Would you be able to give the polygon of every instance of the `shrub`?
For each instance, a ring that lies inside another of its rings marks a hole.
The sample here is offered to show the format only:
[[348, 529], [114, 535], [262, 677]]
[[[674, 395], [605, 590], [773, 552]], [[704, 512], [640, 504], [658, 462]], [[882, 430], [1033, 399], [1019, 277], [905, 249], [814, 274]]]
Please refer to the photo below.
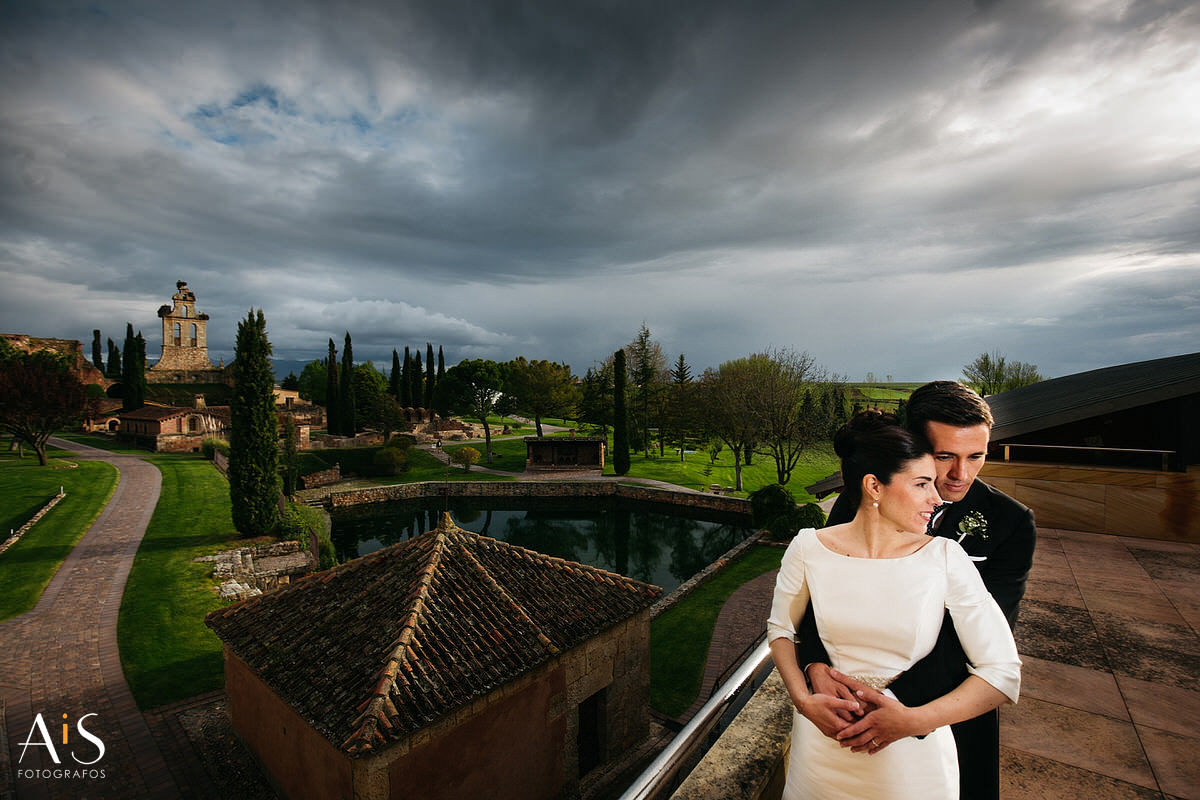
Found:
[[298, 541], [306, 552], [310, 546], [309, 537], [309, 530], [316, 531], [318, 538], [318, 569], [328, 569], [336, 564], [336, 554], [323, 515], [316, 509], [303, 504], [289, 502], [276, 527], [277, 539]]
[[795, 523], [794, 530], [809, 528], [819, 529], [825, 525], [827, 517], [818, 504], [814, 502], [809, 502], [796, 508], [794, 520]]
[[753, 523], [757, 527], [767, 527], [771, 520], [796, 508], [795, 500], [789, 491], [783, 486], [777, 483], [760, 488], [750, 493], [749, 498]]
[[408, 456], [405, 449], [388, 446], [379, 449], [374, 456], [372, 462], [377, 474], [388, 476], [398, 475], [407, 469]]
[[464, 471], [469, 471], [470, 465], [478, 462], [481, 456], [480, 451], [473, 447], [465, 446], [455, 450], [450, 454], [450, 458], [453, 463], [460, 464], [464, 467]]
[[228, 442], [218, 437], [207, 437], [202, 441], [201, 448], [201, 452], [206, 459], [212, 460], [215, 452], [220, 452], [227, 457], [229, 457], [230, 447]]
[[[820, 509], [813, 504], [807, 504], [804, 508], [811, 506], [813, 510], [801, 510], [788, 490], [780, 484], [772, 484], [755, 491], [749, 495], [753, 523], [757, 528], [769, 530], [772, 538], [778, 540], [788, 538], [802, 527], [819, 527], [824, 521]], [[814, 510], [821, 519], [820, 524], [801, 523], [807, 519], [812, 519]]]
[[410, 448], [414, 442], [412, 438], [406, 435], [397, 434], [392, 436], [385, 445], [386, 448], [395, 448], [401, 450], [406, 450]]

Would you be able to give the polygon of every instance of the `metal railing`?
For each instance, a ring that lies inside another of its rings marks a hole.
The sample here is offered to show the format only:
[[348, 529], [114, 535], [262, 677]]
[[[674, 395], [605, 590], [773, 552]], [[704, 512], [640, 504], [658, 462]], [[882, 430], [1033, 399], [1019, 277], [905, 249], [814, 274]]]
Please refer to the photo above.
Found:
[[747, 690], [756, 689], [768, 675], [773, 665], [769, 645], [764, 639], [727, 681], [718, 688], [696, 714], [621, 796], [620, 800], [655, 800], [674, 788], [673, 781], [688, 759], [705, 740], [735, 703], [747, 695]]
[[1037, 444], [1007, 443], [1002, 445], [1002, 460], [1006, 462], [1011, 460], [1011, 448], [1023, 448], [1099, 454], [1136, 454], [1156, 456], [1161, 457], [1161, 471], [1169, 471], [1170, 458], [1178, 451], [1169, 450], [1126, 448], [1115, 448], [1084, 446], [1050, 445]]

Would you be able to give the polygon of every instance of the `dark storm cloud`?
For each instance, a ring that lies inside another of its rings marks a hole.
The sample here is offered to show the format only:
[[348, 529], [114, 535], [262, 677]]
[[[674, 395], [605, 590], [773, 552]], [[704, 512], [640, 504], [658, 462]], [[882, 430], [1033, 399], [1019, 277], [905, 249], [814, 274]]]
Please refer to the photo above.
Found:
[[[349, 327], [363, 356], [383, 359], [394, 345], [437, 338], [462, 355], [549, 357], [584, 366], [628, 341], [642, 320], [700, 367], [771, 344], [808, 347], [837, 372], [926, 376], [952, 374], [979, 350], [1010, 347], [1049, 370], [1087, 360], [1084, 342], [1108, 331], [1132, 358], [1171, 354], [1180, 330], [1142, 289], [1183, 297], [1197, 284], [1199, 14], [1188, 3], [680, 3], [420, 2], [401, 3], [99, 4], [86, 9], [16, 6], [0, 40], [0, 277], [12, 288], [0, 302], [4, 328], [90, 338], [90, 327], [114, 328], [139, 312], [153, 331], [153, 310], [179, 278], [187, 278], [214, 319], [213, 347], [231, 348], [235, 320], [252, 304], [266, 308], [277, 350], [301, 359]], [[62, 321], [55, 290], [92, 299]], [[1087, 319], [1113, 320], [1111, 327], [1083, 327], [1073, 306], [1087, 294]], [[907, 340], [938, 350], [917, 355], [889, 343]], [[1102, 266], [1106, 293], [1083, 292]], [[1057, 338], [1029, 335], [1052, 324], [1063, 326]]]

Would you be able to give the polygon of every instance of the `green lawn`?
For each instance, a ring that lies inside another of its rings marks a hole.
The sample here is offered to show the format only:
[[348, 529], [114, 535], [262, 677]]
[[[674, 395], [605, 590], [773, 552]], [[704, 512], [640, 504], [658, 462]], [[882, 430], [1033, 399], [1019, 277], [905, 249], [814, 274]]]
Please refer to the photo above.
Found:
[[211, 563], [192, 563], [194, 557], [241, 543], [233, 527], [228, 484], [211, 463], [194, 454], [146, 454], [162, 473], [161, 496], [133, 565], [120, 608], [118, 634], [121, 662], [134, 697], [141, 709], [153, 708], [223, 686], [222, 654], [218, 638], [204, 625], [204, 614], [223, 605], [216, 594]]
[[49, 465], [40, 467], [35, 456], [29, 448], [23, 461], [7, 451], [8, 441], [3, 439], [0, 455], [0, 540], [7, 539], [10, 530], [22, 526], [64, 486], [67, 496], [15, 544], [0, 556], [0, 620], [8, 619], [34, 608], [43, 591], [71, 550], [99, 514], [116, 486], [118, 473], [115, 467], [102, 462], [79, 461], [77, 469], [66, 468], [66, 462], [57, 456], [67, 456], [62, 450], [48, 449]]
[[[387, 484], [432, 481], [467, 481], [514, 480], [506, 476], [496, 476], [473, 469], [465, 472], [461, 466], [447, 465], [428, 452], [413, 448], [408, 451], [409, 461], [407, 471], [398, 476], [376, 479], [380, 484]], [[522, 455], [522, 467], [524, 463]]]
[[[695, 489], [706, 489], [712, 484], [732, 487], [735, 483], [735, 470], [731, 453], [725, 449], [711, 467], [708, 452], [686, 453], [686, 461], [680, 462], [678, 454], [668, 449], [666, 455], [660, 457], [655, 449], [648, 458], [639, 453], [631, 455], [631, 467], [627, 477], [649, 478]], [[804, 488], [838, 470], [840, 465], [829, 443], [807, 450], [793, 473], [787, 486], [799, 502], [815, 500]], [[489, 468], [499, 471], [521, 473], [525, 471], [526, 445], [521, 439], [493, 441], [493, 462]], [[743, 465], [743, 496], [756, 489], [777, 482], [774, 462], [768, 455], [755, 455], [750, 466]], [[605, 475], [615, 475], [610, 456], [606, 456]], [[446, 445], [446, 451], [451, 452], [466, 445]], [[470, 444], [483, 453], [482, 444]], [[487, 466], [482, 456], [479, 465]]]
[[[722, 451], [715, 463], [710, 465], [709, 455], [705, 452], [686, 453], [686, 462], [680, 462], [678, 454], [668, 449], [665, 456], [659, 457], [655, 449], [647, 459], [640, 452], [631, 456], [631, 466], [627, 476], [655, 479], [695, 489], [706, 489], [712, 484], [735, 486], [735, 469], [731, 453], [727, 449]], [[807, 449], [793, 472], [787, 486], [798, 502], [816, 500], [803, 488], [838, 470], [839, 462], [833, 452], [831, 442]], [[774, 462], [768, 455], [758, 454], [753, 457], [751, 466], [742, 466], [743, 490], [738, 496], [745, 496], [754, 490], [778, 482]], [[614, 475], [611, 457], [606, 457], [605, 475]]]
[[480, 459], [477, 465], [505, 472], [520, 473], [525, 471], [526, 457], [526, 445], [523, 438], [498, 440], [493, 439], [492, 444], [493, 461], [490, 465], [486, 463], [485, 447], [483, 443], [448, 444], [443, 447], [447, 453], [452, 453], [464, 447], [471, 446], [480, 452]]
[[147, 457], [151, 455], [150, 451], [121, 442], [109, 437], [82, 433], [58, 433], [56, 437], [115, 453]]
[[724, 602], [740, 586], [764, 573], [779, 567], [784, 550], [774, 547], [756, 546], [652, 622], [650, 637], [651, 680], [650, 704], [657, 711], [676, 718], [696, 700], [703, 676], [708, 649], [717, 617]]

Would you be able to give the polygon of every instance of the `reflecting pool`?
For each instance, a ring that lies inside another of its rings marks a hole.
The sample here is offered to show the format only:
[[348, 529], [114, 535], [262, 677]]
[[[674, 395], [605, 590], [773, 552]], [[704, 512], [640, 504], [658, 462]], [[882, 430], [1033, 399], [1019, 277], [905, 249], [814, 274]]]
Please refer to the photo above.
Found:
[[[641, 503], [615, 498], [563, 500], [491, 498], [452, 498], [448, 508], [455, 523], [462, 528], [546, 554], [584, 563], [657, 585], [668, 593], [752, 533], [749, 518], [741, 515], [693, 510], [667, 504]], [[445, 498], [365, 506], [333, 514], [332, 538], [339, 562], [354, 558], [422, 534], [435, 527], [442, 511], [447, 510]]]

